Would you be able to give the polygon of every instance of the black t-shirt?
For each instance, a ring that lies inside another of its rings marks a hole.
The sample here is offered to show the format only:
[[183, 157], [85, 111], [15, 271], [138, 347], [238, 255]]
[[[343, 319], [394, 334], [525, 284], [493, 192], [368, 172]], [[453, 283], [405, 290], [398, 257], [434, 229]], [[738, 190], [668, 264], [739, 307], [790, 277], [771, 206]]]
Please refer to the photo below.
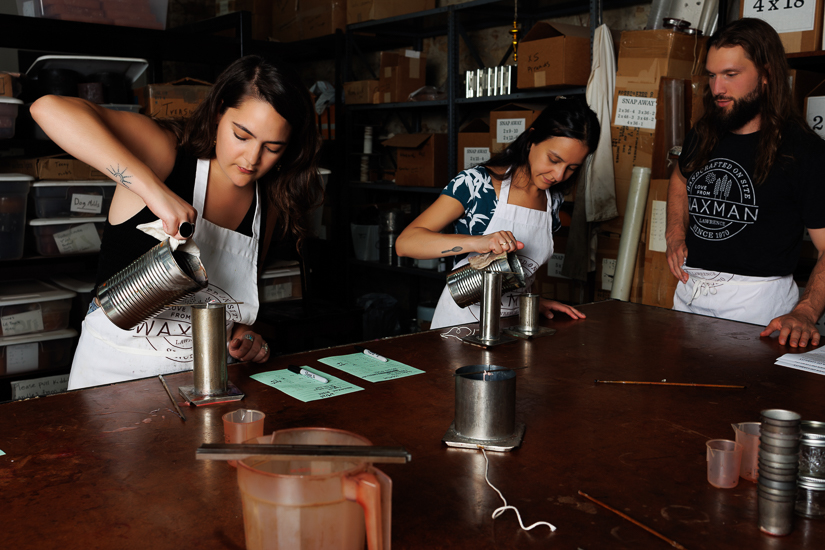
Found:
[[[148, 207], [144, 208], [127, 221], [114, 226], [107, 220], [105, 224], [99, 259], [96, 280], [96, 287], [126, 267], [157, 244], [158, 240], [136, 229], [137, 225], [154, 222], [158, 218]], [[174, 168], [165, 183], [169, 189], [191, 205], [193, 201], [194, 184], [198, 159], [179, 152]], [[250, 209], [236, 231], [247, 236], [251, 236], [256, 202], [254, 198]], [[262, 200], [260, 236], [264, 234], [267, 200]], [[259, 241], [258, 257], [260, 261], [263, 237]], [[197, 227], [194, 241], [197, 243]]]
[[681, 172], [687, 180], [689, 223], [686, 238], [688, 252], [687, 265], [691, 267], [757, 277], [782, 276], [792, 274], [797, 264], [805, 227], [816, 229], [825, 227], [825, 184], [819, 165], [825, 158], [825, 142], [817, 136], [805, 132], [796, 125], [789, 125], [782, 134], [783, 139], [775, 162], [766, 180], [757, 187], [753, 176], [760, 132], [743, 135], [727, 133], [713, 150], [710, 162], [692, 173], [684, 167], [690, 159], [696, 137], [693, 131], [688, 132], [679, 162]]

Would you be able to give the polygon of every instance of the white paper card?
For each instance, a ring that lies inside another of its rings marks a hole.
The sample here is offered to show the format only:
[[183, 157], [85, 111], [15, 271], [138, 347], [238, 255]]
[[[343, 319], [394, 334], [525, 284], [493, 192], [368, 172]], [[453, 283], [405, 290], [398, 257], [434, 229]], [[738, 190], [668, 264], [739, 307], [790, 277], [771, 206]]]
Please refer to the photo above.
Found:
[[810, 128], [821, 137], [825, 138], [825, 96], [816, 96], [807, 98], [806, 120]]
[[562, 266], [563, 264], [565, 255], [561, 253], [554, 253], [548, 261], [547, 265], [548, 269], [547, 275], [551, 277], [562, 278], [569, 278], [561, 275]]
[[463, 153], [464, 162], [463, 169], [465, 170], [482, 163], [490, 159], [490, 148], [486, 147], [465, 147]]
[[513, 119], [501, 119], [497, 120], [496, 135], [496, 139], [498, 143], [509, 143], [515, 141], [520, 134], [526, 129], [526, 118], [515, 118]]
[[71, 198], [71, 202], [70, 211], [78, 213], [87, 213], [98, 214], [102, 212], [103, 197], [99, 195], [73, 194]]
[[11, 336], [43, 331], [44, 329], [42, 314], [40, 309], [34, 310], [6, 316], [0, 317], [0, 322], [4, 336]]
[[6, 346], [6, 370], [7, 374], [15, 374], [38, 369], [39, 364], [39, 344], [36, 342], [31, 343]]
[[14, 400], [23, 399], [38, 396], [50, 395], [67, 391], [69, 374], [55, 376], [11, 382], [12, 398]]
[[797, 32], [814, 30], [816, 0], [742, 0], [744, 4], [743, 17], [747, 17], [760, 19], [768, 23], [779, 33]]
[[224, 15], [229, 13], [229, 1], [227, 0], [219, 0], [217, 4], [218, 4], [217, 15], [219, 16]]
[[612, 259], [604, 258], [602, 262], [602, 281], [601, 279], [602, 290], [606, 290], [608, 291], [612, 290], [613, 283], [617, 261], [616, 259]]
[[93, 223], [86, 223], [71, 228], [53, 235], [57, 246], [61, 254], [99, 251], [101, 244], [100, 239], [95, 226]]
[[286, 283], [264, 286], [264, 297], [265, 301], [276, 301], [292, 297], [292, 282], [286, 282]]
[[666, 201], [653, 200], [652, 207], [650, 227], [649, 244], [649, 250], [659, 252], [666, 252], [666, 241], [665, 237], [666, 231], [666, 210], [667, 205]]
[[619, 126], [633, 127], [652, 130], [655, 130], [656, 120], [656, 113], [657, 99], [631, 96], [624, 96], [620, 95], [617, 99], [616, 116], [615, 115], [614, 125]]

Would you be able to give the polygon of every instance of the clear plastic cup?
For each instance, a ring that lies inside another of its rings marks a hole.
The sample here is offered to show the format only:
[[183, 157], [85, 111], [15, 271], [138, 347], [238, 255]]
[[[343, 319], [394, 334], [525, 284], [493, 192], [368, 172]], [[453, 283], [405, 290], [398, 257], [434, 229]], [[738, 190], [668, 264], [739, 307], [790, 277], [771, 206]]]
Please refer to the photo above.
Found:
[[[239, 409], [228, 413], [224, 414], [222, 418], [223, 419], [225, 443], [242, 443], [254, 438], [263, 436], [265, 414], [261, 411], [246, 409]], [[231, 466], [236, 467], [236, 460], [227, 461]]]
[[740, 477], [756, 483], [758, 476], [758, 456], [760, 437], [760, 422], [742, 422], [744, 423], [732, 424], [735, 434], [735, 441], [743, 445], [743, 451], [740, 470]]
[[710, 484], [718, 488], [734, 488], [738, 483], [743, 450], [743, 445], [730, 440], [717, 439], [707, 441], [707, 477]]

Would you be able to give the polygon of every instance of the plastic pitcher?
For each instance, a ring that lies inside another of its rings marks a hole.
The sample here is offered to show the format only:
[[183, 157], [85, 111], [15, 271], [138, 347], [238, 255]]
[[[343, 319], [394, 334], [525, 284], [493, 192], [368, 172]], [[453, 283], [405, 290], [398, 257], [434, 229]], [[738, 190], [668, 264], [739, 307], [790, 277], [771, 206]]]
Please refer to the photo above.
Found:
[[745, 422], [731, 425], [735, 432], [735, 441], [743, 446], [743, 451], [740, 470], [740, 477], [756, 483], [758, 479], [758, 462], [761, 422]]
[[[390, 550], [391, 494], [392, 484], [390, 478], [367, 462], [357, 462], [314, 460], [278, 461], [251, 457], [237, 462], [238, 480], [242, 498], [247, 550], [319, 550], [324, 549], [363, 550], [365, 538], [369, 550]], [[299, 445], [372, 445], [367, 439], [346, 431], [322, 428], [300, 428], [277, 431], [248, 442]]]

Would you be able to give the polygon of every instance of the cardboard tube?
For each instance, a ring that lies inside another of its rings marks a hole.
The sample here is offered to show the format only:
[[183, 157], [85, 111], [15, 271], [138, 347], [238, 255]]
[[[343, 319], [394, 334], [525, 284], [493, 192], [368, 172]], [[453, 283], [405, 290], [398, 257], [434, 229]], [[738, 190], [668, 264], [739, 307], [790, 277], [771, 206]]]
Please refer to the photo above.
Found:
[[629, 301], [640, 236], [646, 207], [650, 178], [650, 168], [634, 166], [632, 172], [630, 187], [619, 247], [618, 256], [611, 294], [611, 298], [625, 301]]

